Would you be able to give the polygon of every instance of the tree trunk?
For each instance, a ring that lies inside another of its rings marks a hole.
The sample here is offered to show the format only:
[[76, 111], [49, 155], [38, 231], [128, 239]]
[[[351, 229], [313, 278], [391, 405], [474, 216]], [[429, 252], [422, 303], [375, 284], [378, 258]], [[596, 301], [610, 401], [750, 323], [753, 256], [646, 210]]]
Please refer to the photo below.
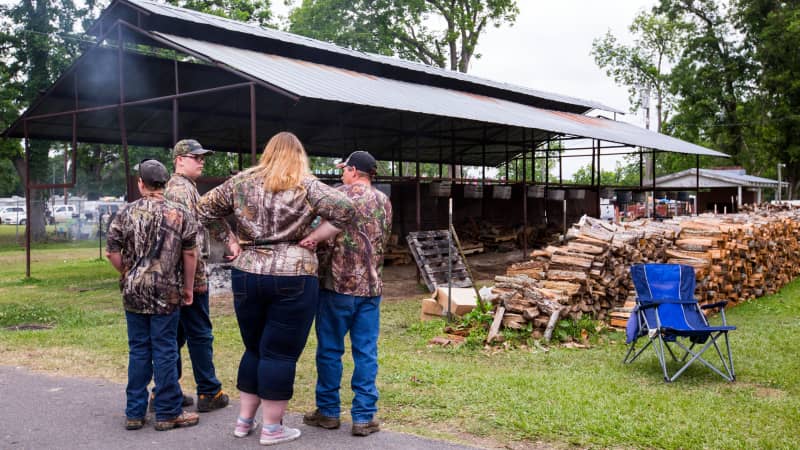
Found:
[[[45, 204], [46, 202], [45, 191], [37, 190], [30, 191], [31, 198], [30, 205], [30, 223], [26, 223], [26, 227], [30, 227], [31, 233], [31, 240], [34, 242], [40, 242], [44, 240], [46, 236], [45, 221]], [[25, 161], [24, 157], [14, 157], [12, 162], [22, 182], [23, 188], [27, 183], [25, 168]]]

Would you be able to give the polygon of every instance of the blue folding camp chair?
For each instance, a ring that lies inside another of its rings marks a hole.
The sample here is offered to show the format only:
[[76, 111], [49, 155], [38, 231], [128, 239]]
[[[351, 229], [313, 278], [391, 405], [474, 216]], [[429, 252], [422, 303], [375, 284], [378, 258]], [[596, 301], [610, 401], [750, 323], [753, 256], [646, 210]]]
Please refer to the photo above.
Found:
[[[652, 345], [662, 368], [665, 381], [670, 382], [676, 380], [694, 361], [699, 361], [728, 381], [735, 381], [734, 367], [727, 333], [737, 328], [727, 325], [724, 310], [727, 300], [699, 307], [694, 297], [695, 285], [694, 269], [690, 266], [671, 264], [639, 264], [631, 267], [631, 273], [637, 295], [636, 306], [629, 319], [627, 331], [627, 342], [630, 346], [623, 362], [627, 364], [637, 359], [647, 347]], [[701, 309], [720, 308], [722, 322], [722, 326], [710, 326]], [[702, 357], [703, 353], [713, 346], [723, 367], [719, 368]], [[668, 373], [666, 352], [676, 361], [683, 364], [672, 376]], [[647, 336], [647, 343], [637, 351], [635, 347], [638, 339]], [[723, 355], [718, 342], [719, 337], [724, 337], [727, 358]], [[679, 359], [672, 348], [672, 344], [676, 345], [684, 352]], [[698, 351], [694, 348], [703, 345]], [[690, 360], [685, 359], [691, 354]]]

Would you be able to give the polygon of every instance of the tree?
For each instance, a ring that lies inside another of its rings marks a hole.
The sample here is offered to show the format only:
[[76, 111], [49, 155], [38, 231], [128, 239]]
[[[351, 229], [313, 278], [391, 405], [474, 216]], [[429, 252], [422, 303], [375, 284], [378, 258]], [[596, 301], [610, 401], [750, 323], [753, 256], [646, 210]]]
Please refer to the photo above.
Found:
[[748, 59], [740, 38], [732, 27], [735, 11], [717, 3], [713, 0], [662, 0], [656, 11], [667, 16], [671, 20], [683, 23], [686, 31], [685, 44], [682, 54], [671, 75], [671, 91], [680, 97], [677, 107], [678, 112], [668, 128], [680, 137], [700, 143], [705, 143], [711, 147], [731, 155], [734, 163], [747, 163], [747, 150], [744, 125], [741, 119], [743, 102], [751, 88], [750, 80], [754, 79], [754, 68]]
[[800, 181], [800, 108], [800, 84], [797, 80], [797, 75], [800, 71], [800, 61], [797, 50], [800, 46], [800, 6], [795, 2], [781, 2], [770, 0], [737, 0], [737, 27], [743, 34], [745, 47], [758, 69], [757, 88], [747, 111], [749, 117], [755, 118], [751, 126], [753, 136], [763, 151], [753, 153], [752, 157], [758, 158], [755, 164], [761, 167], [767, 167], [770, 173], [780, 161], [787, 164], [786, 173], [790, 186], [790, 199], [797, 192]]
[[[600, 186], [638, 186], [639, 182], [639, 168], [638, 155], [633, 154], [626, 156], [627, 164], [624, 165], [618, 161], [615, 164], [615, 170], [600, 170]], [[592, 181], [591, 170], [591, 164], [587, 164], [576, 171], [573, 175], [572, 182], [576, 184], [591, 185]], [[593, 182], [597, 183], [596, 178]]]
[[668, 92], [669, 82], [669, 73], [667, 66], [675, 62], [683, 45], [684, 23], [673, 21], [662, 15], [654, 13], [641, 12], [635, 18], [629, 29], [636, 37], [634, 43], [630, 46], [619, 43], [616, 38], [610, 31], [602, 38], [594, 39], [592, 53], [598, 66], [606, 70], [607, 75], [613, 78], [615, 82], [628, 88], [631, 111], [636, 113], [643, 105], [642, 91], [654, 93], [656, 101], [657, 131], [662, 132], [662, 123], [667, 121], [674, 99]]
[[489, 25], [498, 27], [505, 23], [513, 24], [519, 11], [514, 0], [303, 0], [300, 6], [293, 9], [289, 17], [290, 22], [289, 31], [367, 52], [396, 55], [406, 59], [466, 73], [472, 57], [479, 57], [475, 51], [480, 36]]
[[[32, 103], [43, 89], [47, 88], [78, 54], [80, 38], [77, 31], [79, 23], [86, 24], [96, 5], [95, 0], [87, 0], [79, 9], [72, 0], [20, 0], [17, 4], [0, 6], [0, 15], [6, 19], [0, 25], [0, 59], [5, 70], [0, 75], [3, 82], [0, 89], [5, 124], [9, 117], [16, 117], [21, 109]], [[23, 185], [26, 181], [23, 149], [18, 140], [5, 140], [0, 146], [1, 156], [10, 159]], [[39, 240], [44, 236], [44, 199], [47, 195], [45, 191], [35, 191], [31, 211], [31, 234], [34, 239]], [[33, 141], [31, 146], [32, 154], [37, 156], [30, 165], [32, 179], [42, 179], [48, 168], [48, 154], [51, 146], [49, 142]]]
[[271, 4], [270, 0], [166, 0], [166, 2], [176, 6], [231, 19], [237, 21], [255, 23], [261, 26], [270, 26], [272, 18]]

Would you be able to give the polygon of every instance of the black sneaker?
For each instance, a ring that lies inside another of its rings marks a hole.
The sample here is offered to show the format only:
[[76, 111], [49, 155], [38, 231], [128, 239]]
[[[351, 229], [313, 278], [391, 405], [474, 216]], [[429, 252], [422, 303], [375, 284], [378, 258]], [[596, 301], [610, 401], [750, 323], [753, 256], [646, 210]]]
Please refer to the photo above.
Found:
[[[187, 394], [182, 394], [182, 407], [186, 407], [190, 406], [194, 404], [194, 399], [190, 396], [185, 395]], [[155, 394], [151, 392], [148, 409], [149, 412], [155, 412], [154, 402], [154, 398]]]
[[310, 426], [320, 427], [326, 429], [338, 429], [340, 426], [340, 419], [337, 417], [333, 417], [322, 415], [318, 409], [313, 410], [315, 411], [304, 414], [303, 419], [303, 423]]
[[214, 410], [223, 408], [227, 406], [229, 402], [229, 397], [221, 390], [214, 395], [208, 394], [198, 394], [198, 399], [197, 410], [200, 412], [208, 412]]

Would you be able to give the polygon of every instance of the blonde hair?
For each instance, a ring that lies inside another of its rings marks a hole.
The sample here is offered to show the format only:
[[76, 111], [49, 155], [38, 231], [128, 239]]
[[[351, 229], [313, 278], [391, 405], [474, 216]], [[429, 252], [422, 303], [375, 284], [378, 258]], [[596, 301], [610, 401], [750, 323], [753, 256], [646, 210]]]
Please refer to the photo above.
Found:
[[265, 190], [271, 192], [278, 192], [300, 187], [303, 179], [311, 176], [307, 154], [300, 140], [292, 132], [280, 132], [272, 137], [266, 145], [258, 164], [253, 170], [263, 177]]

